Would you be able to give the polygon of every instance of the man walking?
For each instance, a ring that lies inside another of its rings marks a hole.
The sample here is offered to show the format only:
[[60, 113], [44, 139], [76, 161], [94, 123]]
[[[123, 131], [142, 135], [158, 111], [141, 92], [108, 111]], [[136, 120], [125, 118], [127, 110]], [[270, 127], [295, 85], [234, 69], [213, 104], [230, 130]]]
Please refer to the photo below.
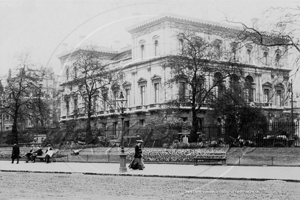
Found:
[[20, 152], [19, 146], [16, 144], [14, 144], [12, 150], [12, 154], [11, 159], [12, 157], [12, 164], [13, 164], [15, 159], [17, 159], [17, 164], [19, 164], [19, 160]]

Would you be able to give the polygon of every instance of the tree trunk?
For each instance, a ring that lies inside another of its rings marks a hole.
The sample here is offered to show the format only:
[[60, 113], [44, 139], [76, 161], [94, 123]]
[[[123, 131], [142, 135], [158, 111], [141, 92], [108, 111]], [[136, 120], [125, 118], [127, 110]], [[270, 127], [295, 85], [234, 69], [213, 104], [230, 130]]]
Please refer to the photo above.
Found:
[[86, 144], [90, 143], [91, 142], [93, 138], [91, 137], [93, 137], [91, 127], [91, 119], [92, 113], [91, 98], [90, 99], [88, 103], [87, 121], [86, 124]]
[[197, 142], [198, 137], [197, 133], [198, 129], [198, 121], [197, 114], [196, 110], [194, 106], [192, 106], [192, 126], [189, 139], [189, 142]]
[[17, 111], [15, 111], [14, 120], [13, 119], [12, 134], [12, 138], [11, 142], [14, 143], [18, 144], [18, 135], [17, 124], [18, 120], [17, 122], [18, 115]]

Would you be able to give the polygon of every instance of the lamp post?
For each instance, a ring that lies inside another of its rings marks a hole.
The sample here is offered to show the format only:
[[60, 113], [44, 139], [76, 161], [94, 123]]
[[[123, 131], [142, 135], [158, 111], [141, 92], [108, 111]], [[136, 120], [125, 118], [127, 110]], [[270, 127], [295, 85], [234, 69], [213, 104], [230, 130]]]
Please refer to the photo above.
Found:
[[124, 105], [127, 100], [125, 99], [124, 98], [122, 90], [120, 93], [120, 99], [118, 101], [120, 102], [121, 114], [122, 128], [121, 135], [121, 139], [120, 143], [121, 147], [121, 152], [119, 156], [120, 156], [120, 165], [119, 172], [122, 173], [127, 172], [126, 161], [126, 156], [124, 149]]

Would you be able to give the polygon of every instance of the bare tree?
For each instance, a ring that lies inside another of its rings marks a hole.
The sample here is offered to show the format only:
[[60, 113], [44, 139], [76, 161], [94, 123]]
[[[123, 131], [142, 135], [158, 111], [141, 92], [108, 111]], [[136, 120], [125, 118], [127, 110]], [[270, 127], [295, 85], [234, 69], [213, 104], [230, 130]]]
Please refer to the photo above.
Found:
[[[182, 103], [188, 103], [191, 105], [192, 119], [192, 126], [190, 139], [193, 143], [197, 140], [198, 122], [197, 115], [202, 107], [210, 102], [212, 99], [217, 97], [222, 94], [222, 91], [225, 86], [224, 82], [226, 78], [234, 74], [240, 75], [242, 73], [241, 68], [239, 68], [237, 64], [226, 61], [221, 61], [226, 51], [222, 48], [222, 40], [215, 40], [210, 42], [197, 35], [197, 32], [188, 30], [177, 35], [181, 45], [178, 55], [169, 56], [166, 61], [165, 66], [171, 68], [171, 79], [169, 79], [168, 84], [179, 84], [179, 92], [178, 99], [173, 99], [172, 103], [176, 105], [182, 105]], [[189, 88], [189, 92], [185, 91]]]
[[[112, 87], [117, 86], [118, 81], [122, 78], [122, 73], [116, 69], [110, 69], [108, 64], [104, 62], [107, 59], [98, 52], [92, 48], [93, 49], [87, 50], [79, 50], [73, 58], [73, 64], [67, 68], [67, 75], [70, 81], [64, 84], [65, 87], [69, 87], [71, 91], [70, 95], [65, 96], [65, 99], [68, 105], [70, 97], [71, 95], [74, 101], [73, 104], [74, 105], [73, 114], [75, 119], [79, 116], [86, 116], [85, 125], [86, 139], [86, 143], [90, 143], [93, 139], [92, 128], [92, 118], [97, 116], [98, 109], [100, 102], [105, 102], [104, 104], [113, 102], [108, 102], [107, 92], [110, 86]], [[83, 105], [78, 105], [81, 103]], [[66, 105], [68, 110], [68, 106], [70, 106]]]
[[23, 53], [18, 57], [19, 65], [15, 71], [15, 75], [10, 75], [7, 80], [7, 84], [4, 89], [5, 99], [2, 109], [3, 112], [11, 117], [13, 121], [12, 130], [12, 138], [11, 142], [18, 143], [18, 127], [21, 123], [25, 123], [27, 119], [28, 119], [33, 115], [38, 115], [38, 113], [33, 113], [32, 108], [36, 98], [35, 93], [39, 86], [38, 85], [41, 79], [40, 72], [34, 69], [34, 67], [31, 63], [29, 53]]

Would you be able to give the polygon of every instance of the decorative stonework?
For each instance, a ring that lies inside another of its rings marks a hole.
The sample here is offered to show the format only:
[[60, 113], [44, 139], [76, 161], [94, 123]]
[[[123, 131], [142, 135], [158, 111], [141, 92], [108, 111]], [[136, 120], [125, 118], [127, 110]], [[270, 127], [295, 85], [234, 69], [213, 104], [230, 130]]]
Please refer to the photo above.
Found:
[[147, 82], [147, 80], [141, 77], [137, 82], [139, 83], [137, 84], [146, 84]]
[[122, 84], [123, 88], [128, 89], [132, 88], [131, 87], [131, 83], [127, 81], [126, 81]]
[[267, 82], [261, 85], [263, 86], [261, 87], [266, 88], [272, 88], [272, 84], [269, 82]]
[[152, 78], [151, 76], [151, 80], [154, 81], [161, 81], [161, 76], [154, 74]]
[[284, 85], [282, 83], [278, 83], [275, 87], [277, 89], [282, 89], [283, 90], [284, 89]]

